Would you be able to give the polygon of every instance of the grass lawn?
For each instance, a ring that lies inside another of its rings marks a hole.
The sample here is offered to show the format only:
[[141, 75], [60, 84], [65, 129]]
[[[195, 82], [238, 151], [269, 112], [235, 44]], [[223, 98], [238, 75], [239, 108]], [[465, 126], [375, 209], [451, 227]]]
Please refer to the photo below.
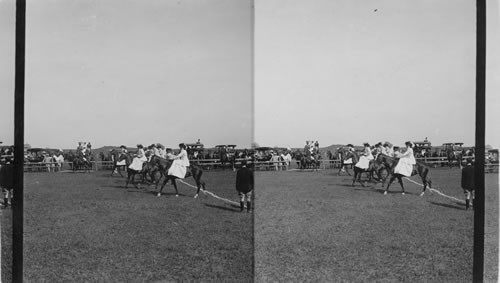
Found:
[[[108, 177], [109, 172], [95, 172], [90, 174], [76, 173], [31, 173], [25, 175], [24, 275], [25, 281], [81, 281], [119, 282], [158, 281], [218, 281], [223, 280], [253, 282], [253, 239], [252, 214], [240, 213], [238, 208], [207, 196], [193, 199], [194, 189], [178, 183], [181, 196], [175, 197], [171, 185], [163, 191], [168, 194], [156, 197], [153, 186], [138, 190], [131, 187], [124, 189], [125, 179], [118, 177]], [[237, 194], [234, 188], [235, 173], [231, 171], [205, 172], [206, 189], [222, 197], [237, 201]], [[3, 219], [9, 216], [11, 210], [4, 210]], [[7, 224], [2, 239], [9, 233]], [[2, 268], [9, 269], [6, 261]], [[9, 278], [4, 272], [4, 280]], [[186, 179], [189, 183], [194, 184], [192, 180]]]
[[[326, 170], [318, 172], [259, 172], [256, 176], [257, 182], [255, 224], [255, 242], [256, 282], [289, 281], [320, 281], [337, 282], [341, 281], [370, 282], [386, 281], [391, 282], [472, 282], [473, 228], [473, 210], [466, 211], [464, 205], [435, 194], [428, 194], [420, 198], [421, 188], [405, 180], [406, 196], [401, 195], [398, 184], [391, 186], [391, 192], [385, 197], [380, 185], [350, 187], [352, 177], [336, 175], [337, 171]], [[498, 202], [498, 175], [485, 175], [488, 181], [487, 202], [487, 228], [486, 277], [487, 281], [496, 279], [496, 267], [498, 263], [498, 231], [498, 208], [492, 209]], [[460, 187], [460, 171], [456, 169], [435, 169], [433, 173], [434, 186], [446, 194], [463, 200], [463, 193]]]

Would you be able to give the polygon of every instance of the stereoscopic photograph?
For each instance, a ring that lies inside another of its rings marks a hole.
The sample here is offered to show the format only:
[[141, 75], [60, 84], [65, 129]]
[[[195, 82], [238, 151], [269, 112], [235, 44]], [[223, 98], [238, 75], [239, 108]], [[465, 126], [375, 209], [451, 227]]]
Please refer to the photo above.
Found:
[[500, 139], [492, 118], [498, 109], [499, 71], [497, 54], [498, 42], [498, 4], [488, 1], [488, 61], [486, 94], [487, 120], [485, 152], [477, 152], [475, 146], [476, 104], [476, 1], [291, 1], [256, 1], [255, 20], [255, 140], [272, 161], [292, 157], [290, 162], [271, 171], [256, 172], [255, 247], [256, 282], [472, 282], [473, 276], [475, 186], [474, 181], [474, 161], [485, 157], [485, 227], [484, 282], [496, 282], [498, 271], [498, 152]]
[[422, 1], [396, 0], [313, 0], [120, 0], [0, 0], [0, 180], [1, 282], [25, 281], [30, 282], [498, 282], [499, 195], [498, 155], [500, 137], [495, 118], [500, 105], [500, 27], [498, 2], [487, 0], [485, 36], [481, 1], [449, 0]]
[[[24, 190], [23, 279], [34, 282], [70, 282], [232, 281], [251, 282], [253, 278], [253, 226], [250, 188], [253, 181], [253, 172], [245, 165], [250, 156], [253, 129], [252, 120], [252, 57], [253, 1], [212, 0], [208, 1], [173, 0], [163, 1], [74, 1], [46, 0], [26, 2], [25, 144], [24, 153], [16, 153], [16, 158], [24, 158]], [[15, 1], [1, 1], [1, 11], [10, 19], [2, 29], [9, 35], [9, 49], [14, 47], [14, 23]], [[13, 64], [5, 66], [5, 95], [13, 97]], [[2, 133], [3, 146], [13, 144], [12, 125]], [[8, 281], [8, 259], [2, 267], [4, 282]], [[13, 50], [1, 56], [14, 63]], [[8, 216], [11, 212], [9, 198], [2, 213]], [[9, 225], [2, 225], [3, 237], [9, 237]], [[238, 189], [242, 191], [244, 202], [242, 213]], [[13, 116], [11, 111], [4, 122], [12, 124]]]

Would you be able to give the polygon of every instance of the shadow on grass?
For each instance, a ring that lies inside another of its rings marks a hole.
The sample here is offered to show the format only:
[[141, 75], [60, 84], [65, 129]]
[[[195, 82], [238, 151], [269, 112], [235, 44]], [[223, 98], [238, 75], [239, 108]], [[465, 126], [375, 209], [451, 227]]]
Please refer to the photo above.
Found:
[[465, 210], [465, 206], [459, 206], [447, 204], [435, 202], [431, 201], [430, 203], [434, 205], [440, 206], [448, 208], [452, 208], [460, 210]]
[[[381, 188], [377, 188], [372, 186], [369, 186], [365, 187], [358, 187], [353, 189], [356, 191], [365, 191], [377, 193], [382, 194], [384, 193], [385, 189]], [[402, 192], [395, 191], [391, 192], [390, 190], [388, 193], [400, 193]]]
[[240, 212], [240, 211], [239, 207], [235, 205], [231, 205], [231, 208], [227, 207], [228, 206], [213, 205], [209, 204], [205, 204], [205, 206], [212, 208], [215, 208], [228, 211], [236, 212]]

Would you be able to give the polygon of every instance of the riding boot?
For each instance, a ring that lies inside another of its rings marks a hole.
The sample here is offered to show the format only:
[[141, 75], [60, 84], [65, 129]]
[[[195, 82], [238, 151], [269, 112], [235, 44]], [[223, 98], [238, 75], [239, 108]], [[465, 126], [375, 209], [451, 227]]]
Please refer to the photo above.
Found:
[[466, 210], [468, 210], [470, 205], [469, 204], [469, 199], [466, 199]]
[[247, 201], [247, 212], [250, 212], [251, 208], [251, 202], [249, 201]]
[[244, 209], [244, 201], [240, 201], [240, 211], [241, 213]]

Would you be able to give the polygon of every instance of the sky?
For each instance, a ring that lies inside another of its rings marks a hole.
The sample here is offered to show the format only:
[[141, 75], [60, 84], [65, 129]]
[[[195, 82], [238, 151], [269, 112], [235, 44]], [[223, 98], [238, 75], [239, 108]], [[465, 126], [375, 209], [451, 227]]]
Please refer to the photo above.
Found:
[[[253, 10], [251, 0], [158, 0], [154, 1], [120, 0], [45, 0], [27, 2], [26, 43], [25, 142], [37, 147], [74, 148], [79, 141], [89, 141], [95, 146], [149, 144], [159, 142], [167, 146], [177, 147], [180, 142], [195, 142], [199, 139], [208, 147], [218, 144], [235, 144], [242, 148], [251, 146], [253, 128], [252, 99], [252, 52]], [[2, 26], [2, 33], [12, 33], [11, 28]]]
[[[253, 139], [262, 146], [282, 146], [303, 147], [305, 140], [319, 140], [321, 145], [389, 141], [401, 145], [407, 140], [422, 140], [426, 137], [435, 145], [458, 140], [468, 145], [474, 144], [475, 79], [475, 2], [460, 0], [417, 1], [403, 0], [326, 0], [304, 1], [256, 0], [253, 14], [251, 1], [210, 0], [146, 1], [81, 0], [28, 1], [27, 12], [26, 96], [25, 141], [33, 146], [73, 148], [78, 141], [91, 141], [95, 146], [161, 142], [172, 147], [181, 142], [194, 142], [199, 138], [208, 146], [233, 143], [247, 148]], [[0, 0], [0, 104], [0, 142], [13, 144], [14, 42], [14, 0]], [[496, 126], [500, 105], [500, 36], [499, 7], [497, 1], [487, 0], [487, 20], [486, 143], [500, 148], [500, 132]]]
[[[401, 146], [406, 140], [421, 141], [427, 137], [435, 146], [447, 142], [464, 142], [467, 146], [475, 143], [475, 29], [476, 19], [475, 2], [466, 0], [432, 0], [422, 1], [400, 0], [319, 0], [311, 1], [291, 0], [287, 1], [271, 0], [257, 0], [255, 15], [255, 141], [262, 146], [281, 146], [302, 147], [306, 140], [318, 140], [321, 146], [352, 143], [359, 145], [365, 142], [374, 143], [385, 140]], [[498, 56], [495, 54], [495, 83], [490, 82], [488, 95], [498, 94]], [[500, 139], [498, 133], [489, 133], [485, 142], [500, 146]]]

